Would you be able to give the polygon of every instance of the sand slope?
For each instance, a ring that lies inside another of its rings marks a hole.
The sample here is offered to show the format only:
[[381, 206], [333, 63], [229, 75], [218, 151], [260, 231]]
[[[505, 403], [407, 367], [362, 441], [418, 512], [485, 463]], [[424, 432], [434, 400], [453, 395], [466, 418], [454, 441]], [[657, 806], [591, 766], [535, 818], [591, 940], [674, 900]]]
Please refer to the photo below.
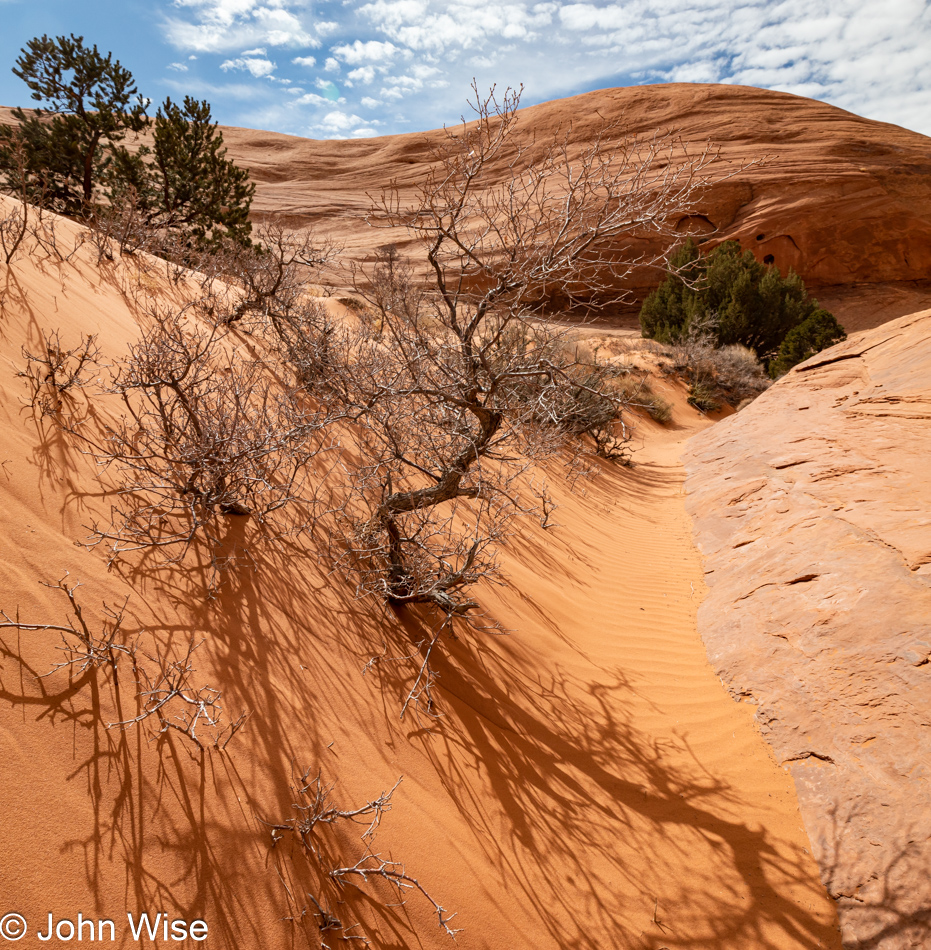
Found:
[[[31, 929], [19, 946], [38, 947], [35, 928], [54, 918], [107, 917], [117, 922], [119, 946], [131, 946], [126, 913], [159, 912], [209, 923], [209, 946], [246, 950], [319, 945], [319, 931], [303, 891], [312, 884], [293, 839], [274, 841], [267, 825], [290, 815], [294, 770], [320, 769], [342, 805], [365, 803], [404, 776], [375, 840], [375, 849], [402, 862], [446, 908], [458, 912], [460, 948], [669, 948], [755, 950], [839, 947], [833, 907], [817, 877], [789, 775], [776, 764], [746, 708], [733, 704], [707, 663], [694, 621], [705, 588], [683, 505], [679, 451], [684, 438], [707, 423], [677, 397], [677, 423], [666, 433], [644, 422], [636, 468], [603, 467], [589, 480], [569, 485], [557, 467], [533, 475], [547, 479], [560, 506], [552, 529], [525, 522], [501, 554], [507, 582], [479, 591], [487, 617], [511, 632], [506, 636], [462, 630], [438, 662], [443, 717], [433, 724], [397, 714], [416, 669], [412, 662], [365, 663], [378, 653], [404, 657], [424, 637], [423, 617], [387, 613], [377, 604], [356, 602], [340, 579], [325, 576], [308, 542], [254, 549], [255, 571], [241, 569], [211, 598], [206, 567], [193, 555], [181, 570], [132, 556], [109, 572], [101, 553], [75, 544], [110, 506], [91, 460], [25, 406], [21, 346], [36, 347], [42, 332], [60, 327], [63, 341], [98, 332], [105, 357], [113, 360], [138, 333], [138, 300], [176, 293], [154, 268], [143, 273], [122, 261], [99, 269], [86, 246], [66, 264], [34, 255], [3, 271], [0, 328], [0, 561], [3, 565], [1, 607], [30, 621], [63, 622], [64, 598], [38, 582], [75, 578], [88, 618], [129, 597], [124, 631], [149, 652], [182, 650], [193, 634], [204, 641], [194, 656], [197, 684], [218, 688], [227, 715], [250, 709], [252, 718], [224, 751], [200, 751], [178, 734], [155, 739], [147, 723], [124, 731], [105, 727], [137, 709], [131, 667], [35, 679], [62, 658], [52, 633], [1, 631], [0, 732], [2, 743], [0, 860], [5, 907], [26, 916]], [[332, 910], [378, 947], [452, 947], [428, 904], [415, 893], [402, 908], [377, 886], [333, 895]], [[358, 826], [326, 838], [332, 854], [351, 861], [362, 854]], [[250, 528], [231, 522], [229, 530], [248, 542]], [[73, 243], [78, 229], [64, 222], [59, 230]]]

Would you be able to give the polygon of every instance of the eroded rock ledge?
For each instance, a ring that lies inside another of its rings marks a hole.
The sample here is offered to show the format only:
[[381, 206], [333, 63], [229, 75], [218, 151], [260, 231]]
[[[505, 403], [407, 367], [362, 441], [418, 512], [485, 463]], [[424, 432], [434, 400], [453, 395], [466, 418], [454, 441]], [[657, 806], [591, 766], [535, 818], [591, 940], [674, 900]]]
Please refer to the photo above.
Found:
[[931, 311], [922, 311], [861, 334], [799, 366], [745, 410], [690, 440], [685, 457], [689, 508], [710, 591], [699, 612], [699, 626], [712, 663], [736, 699], [758, 704], [757, 717], [778, 758], [792, 770], [808, 832], [825, 882], [838, 905], [845, 946], [853, 950], [931, 947], [931, 438]]

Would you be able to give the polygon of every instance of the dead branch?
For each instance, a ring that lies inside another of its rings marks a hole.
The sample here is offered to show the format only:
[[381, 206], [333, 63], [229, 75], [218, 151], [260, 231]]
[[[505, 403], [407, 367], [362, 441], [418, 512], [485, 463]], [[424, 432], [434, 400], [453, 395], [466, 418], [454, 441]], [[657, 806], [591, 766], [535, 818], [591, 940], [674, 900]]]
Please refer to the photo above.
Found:
[[128, 596], [119, 609], [115, 610], [103, 603], [103, 611], [107, 618], [99, 632], [92, 628], [85, 619], [83, 610], [76, 597], [76, 591], [83, 585], [76, 583], [70, 586], [66, 582], [70, 573], [66, 573], [56, 584], [43, 582], [43, 586], [62, 592], [68, 600], [72, 615], [65, 624], [33, 624], [21, 622], [18, 610], [15, 619], [9, 616], [6, 611], [0, 611], [0, 629], [14, 629], [22, 631], [38, 631], [47, 630], [60, 632], [63, 645], [58, 648], [65, 653], [65, 660], [55, 665], [45, 676], [63, 668], [76, 667], [79, 673], [105, 665], [115, 668], [120, 654], [134, 658], [136, 647], [120, 641], [122, 627]]
[[462, 930], [450, 928], [450, 924], [457, 914], [451, 914], [437, 902], [417, 879], [409, 875], [401, 863], [383, 859], [379, 854], [369, 853], [358, 860], [355, 864], [331, 870], [328, 875], [339, 884], [355, 883], [350, 879], [355, 876], [367, 884], [370, 878], [381, 878], [397, 888], [399, 895], [403, 895], [405, 890], [416, 889], [432, 904], [438, 917], [440, 927], [453, 939]]
[[[286, 832], [293, 834], [300, 843], [303, 853], [312, 860], [312, 867], [322, 872], [321, 886], [330, 881], [340, 886], [368, 884], [371, 879], [381, 879], [395, 887], [402, 898], [406, 891], [417, 890], [432, 905], [445, 932], [452, 938], [461, 931], [449, 927], [454, 915], [447, 912], [416, 878], [408, 874], [402, 864], [384, 858], [371, 850], [371, 842], [385, 812], [391, 810], [391, 798], [401, 783], [403, 776], [392, 787], [361, 807], [346, 809], [333, 804], [331, 796], [336, 783], [324, 784], [319, 770], [311, 780], [311, 769], [306, 769], [294, 787], [298, 799], [294, 804], [295, 816], [279, 823], [262, 822], [271, 829], [272, 847], [276, 846]], [[361, 835], [365, 848], [364, 853], [351, 863], [333, 865], [329, 856], [329, 847], [319, 838], [324, 828], [331, 828], [344, 821], [367, 826]], [[345, 926], [315, 895], [307, 893], [314, 906], [320, 932], [338, 931], [342, 939], [361, 939], [368, 945], [364, 938], [347, 934], [357, 925]]]
[[87, 334], [76, 347], [67, 350], [61, 343], [59, 330], [43, 334], [43, 352], [34, 355], [23, 346], [22, 353], [27, 362], [27, 367], [16, 375], [27, 380], [31, 390], [30, 407], [38, 407], [43, 415], [53, 415], [60, 410], [63, 398], [72, 390], [86, 385], [90, 378], [84, 372], [98, 364], [100, 353], [96, 334]]
[[285, 831], [293, 832], [308, 850], [316, 852], [316, 846], [312, 836], [318, 824], [332, 824], [341, 820], [360, 823], [360, 819], [368, 819], [366, 829], [362, 833], [363, 840], [371, 837], [380, 823], [383, 814], [391, 809], [391, 797], [404, 778], [400, 777], [392, 788], [383, 792], [375, 799], [358, 808], [352, 809], [343, 809], [333, 804], [331, 798], [336, 782], [327, 785], [322, 782], [320, 771], [311, 779], [309, 767], [300, 777], [295, 788], [299, 800], [292, 806], [297, 813], [295, 817], [281, 823], [268, 825], [274, 831]]
[[[204, 748], [198, 729], [204, 727], [217, 729], [221, 722], [223, 709], [219, 702], [221, 692], [209, 686], [194, 687], [190, 681], [195, 671], [192, 661], [192, 655], [204, 641], [197, 642], [192, 637], [183, 656], [177, 659], [171, 659], [159, 649], [154, 655], [141, 653], [155, 666], [151, 669], [143, 664], [134, 656], [134, 666], [142, 709], [137, 716], [121, 721], [108, 723], [108, 728], [121, 728], [125, 729], [154, 717], [157, 724], [155, 736], [163, 735], [170, 730], [176, 730], [191, 740], [200, 749]], [[246, 720], [247, 714], [243, 713], [222, 732], [215, 732], [213, 746], [223, 750]]]

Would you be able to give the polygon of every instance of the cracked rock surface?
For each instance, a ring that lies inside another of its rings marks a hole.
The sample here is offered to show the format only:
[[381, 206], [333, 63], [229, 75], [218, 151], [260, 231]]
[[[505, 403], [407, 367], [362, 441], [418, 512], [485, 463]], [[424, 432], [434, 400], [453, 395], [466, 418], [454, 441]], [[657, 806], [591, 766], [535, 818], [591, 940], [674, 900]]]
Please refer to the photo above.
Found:
[[710, 591], [698, 613], [699, 627], [713, 666], [737, 700], [757, 704], [757, 720], [778, 757], [793, 773], [805, 822], [825, 884], [837, 902], [845, 948], [931, 948], [931, 508], [931, 313], [928, 309], [862, 333], [797, 367], [747, 408], [690, 440], [685, 456], [689, 508]]

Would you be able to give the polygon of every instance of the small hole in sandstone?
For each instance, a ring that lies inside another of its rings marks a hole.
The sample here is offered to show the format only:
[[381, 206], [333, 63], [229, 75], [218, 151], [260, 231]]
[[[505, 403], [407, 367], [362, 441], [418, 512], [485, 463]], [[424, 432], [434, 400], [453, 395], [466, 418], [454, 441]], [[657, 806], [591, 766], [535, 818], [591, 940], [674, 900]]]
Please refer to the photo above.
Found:
[[765, 255], [763, 260], [764, 264], [774, 264], [774, 255], [772, 254]]
[[756, 241], [761, 241], [765, 239], [765, 233], [761, 233], [756, 236]]

